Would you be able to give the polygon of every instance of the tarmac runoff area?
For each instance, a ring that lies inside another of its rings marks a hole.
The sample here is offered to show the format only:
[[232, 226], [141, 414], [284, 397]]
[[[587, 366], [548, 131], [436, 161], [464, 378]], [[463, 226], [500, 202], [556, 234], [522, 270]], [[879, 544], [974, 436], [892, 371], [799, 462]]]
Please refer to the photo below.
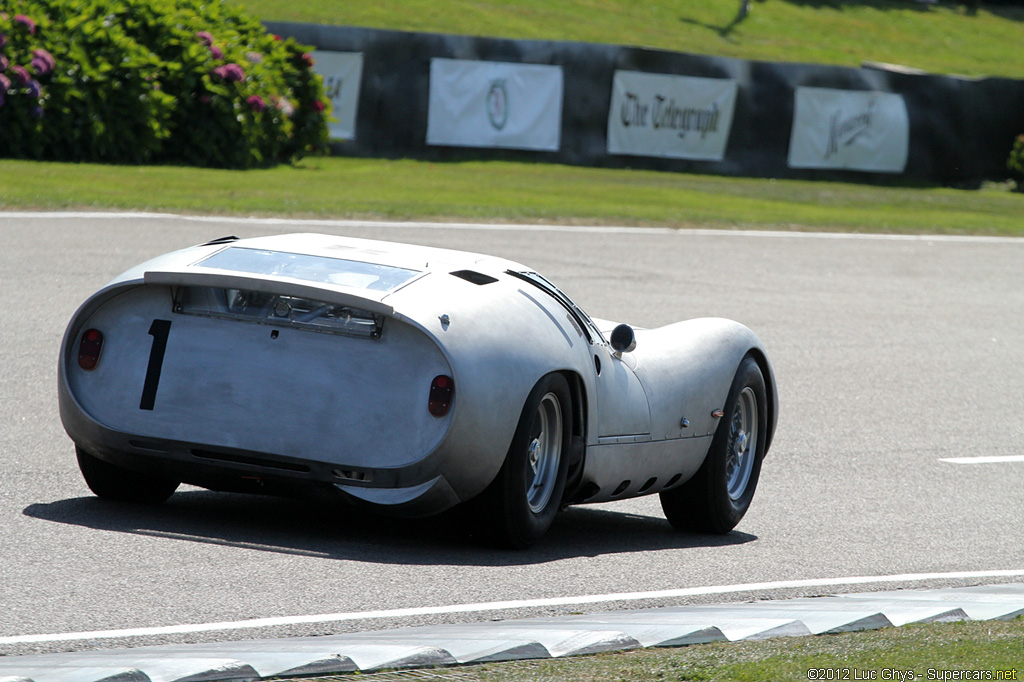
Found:
[[247, 682], [282, 676], [371, 672], [390, 669], [416, 669], [489, 662], [553, 658], [645, 647], [670, 647], [719, 641], [735, 641], [868, 630], [917, 623], [968, 620], [1008, 620], [1024, 615], [1024, 583], [923, 590], [897, 590], [771, 601], [662, 608], [492, 622], [426, 626], [315, 637], [160, 646], [38, 655], [0, 657], [0, 682]]

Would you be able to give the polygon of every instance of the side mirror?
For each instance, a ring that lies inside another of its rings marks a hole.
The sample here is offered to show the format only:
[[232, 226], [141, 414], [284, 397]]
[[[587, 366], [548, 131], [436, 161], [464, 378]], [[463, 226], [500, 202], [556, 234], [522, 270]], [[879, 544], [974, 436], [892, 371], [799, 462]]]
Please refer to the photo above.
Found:
[[612, 332], [610, 338], [610, 343], [613, 349], [617, 353], [625, 353], [632, 352], [636, 346], [636, 342], [634, 330], [628, 324], [619, 324]]

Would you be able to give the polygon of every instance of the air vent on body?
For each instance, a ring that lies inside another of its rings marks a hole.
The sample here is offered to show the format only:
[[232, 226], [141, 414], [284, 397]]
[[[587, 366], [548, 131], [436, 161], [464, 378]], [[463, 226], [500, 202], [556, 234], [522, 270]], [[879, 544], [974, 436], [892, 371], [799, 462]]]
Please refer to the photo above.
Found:
[[485, 274], [470, 270], [461, 270], [459, 271], [451, 272], [450, 274], [477, 285], [485, 285], [499, 281], [495, 278]]

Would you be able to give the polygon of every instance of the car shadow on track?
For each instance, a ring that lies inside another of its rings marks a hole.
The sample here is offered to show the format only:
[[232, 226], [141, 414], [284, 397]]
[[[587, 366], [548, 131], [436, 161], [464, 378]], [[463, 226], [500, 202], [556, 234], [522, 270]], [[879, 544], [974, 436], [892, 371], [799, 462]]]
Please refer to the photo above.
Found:
[[757, 540], [756, 536], [736, 531], [723, 536], [676, 533], [663, 518], [574, 506], [561, 513], [545, 538], [532, 549], [517, 551], [496, 548], [474, 535], [454, 513], [426, 519], [398, 519], [380, 516], [356, 507], [267, 497], [183, 489], [165, 504], [156, 506], [116, 502], [89, 496], [29, 505], [23, 513], [29, 517], [93, 529], [329, 559], [419, 565], [514, 566], [609, 554], [738, 545]]

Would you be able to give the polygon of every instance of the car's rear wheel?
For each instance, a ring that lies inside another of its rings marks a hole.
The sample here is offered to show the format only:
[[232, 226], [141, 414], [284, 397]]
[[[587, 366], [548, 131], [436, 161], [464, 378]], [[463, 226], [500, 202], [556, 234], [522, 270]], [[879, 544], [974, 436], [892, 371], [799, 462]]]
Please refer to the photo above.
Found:
[[702, 465], [694, 477], [680, 487], [660, 493], [662, 508], [672, 526], [680, 530], [725, 534], [732, 530], [740, 521], [750, 506], [757, 484], [764, 454], [767, 431], [767, 404], [765, 382], [757, 361], [747, 356], [740, 364], [728, 394], [723, 417], [718, 426], [710, 449]]
[[179, 485], [178, 481], [157, 476], [143, 474], [106, 462], [76, 446], [76, 451], [79, 467], [88, 486], [98, 497], [140, 503], [157, 504], [166, 501], [175, 491]]
[[565, 486], [571, 433], [571, 397], [568, 381], [560, 374], [554, 373], [546, 376], [534, 387], [527, 399], [503, 466], [495, 480], [482, 494], [480, 501], [485, 508], [483, 521], [490, 539], [500, 545], [512, 548], [526, 548], [536, 543], [549, 529], [559, 509]]

